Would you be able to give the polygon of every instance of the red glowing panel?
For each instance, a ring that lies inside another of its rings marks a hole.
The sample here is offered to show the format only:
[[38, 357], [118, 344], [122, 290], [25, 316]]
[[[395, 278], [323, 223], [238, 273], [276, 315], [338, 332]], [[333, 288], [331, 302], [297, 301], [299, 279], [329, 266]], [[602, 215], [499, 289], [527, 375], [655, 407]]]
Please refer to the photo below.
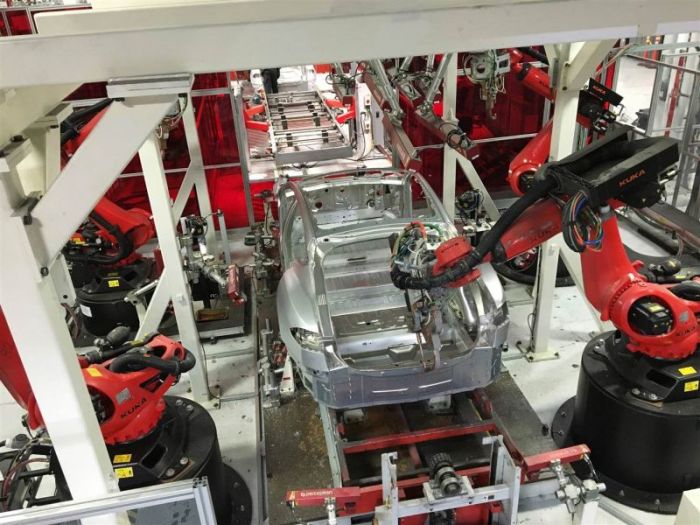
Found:
[[10, 32], [13, 35], [25, 35], [33, 33], [32, 26], [27, 10], [7, 10], [5, 13], [7, 18]]

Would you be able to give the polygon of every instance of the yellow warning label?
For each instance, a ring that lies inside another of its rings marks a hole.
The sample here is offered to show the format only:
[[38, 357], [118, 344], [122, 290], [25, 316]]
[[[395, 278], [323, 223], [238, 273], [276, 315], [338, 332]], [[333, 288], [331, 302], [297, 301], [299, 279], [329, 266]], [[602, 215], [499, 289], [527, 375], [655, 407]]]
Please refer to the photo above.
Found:
[[120, 467], [114, 469], [117, 479], [132, 478], [134, 475], [132, 467]]
[[108, 287], [111, 288], [120, 287], [119, 280], [116, 279], [112, 279], [107, 281]]
[[700, 390], [700, 380], [695, 380], [697, 381], [690, 381], [685, 383], [684, 388], [684, 392], [691, 392]]
[[113, 460], [113, 464], [126, 463], [130, 462], [132, 457], [132, 454], [118, 454], [120, 455], [115, 455]]
[[89, 367], [85, 369], [88, 374], [89, 375], [93, 377], [102, 377], [102, 374], [100, 370], [96, 368], [92, 367]]
[[648, 310], [653, 313], [663, 309], [664, 308], [662, 305], [656, 304], [651, 304], [653, 305], [648, 305]]
[[691, 366], [686, 366], [688, 367], [679, 368], [678, 370], [681, 375], [686, 376], [696, 374], [697, 372], [695, 368]]

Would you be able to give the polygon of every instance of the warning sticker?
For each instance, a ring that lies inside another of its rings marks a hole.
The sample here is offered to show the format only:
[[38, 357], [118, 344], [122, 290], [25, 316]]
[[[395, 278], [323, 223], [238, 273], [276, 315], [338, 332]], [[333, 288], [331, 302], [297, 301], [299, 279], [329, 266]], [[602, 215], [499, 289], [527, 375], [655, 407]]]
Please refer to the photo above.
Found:
[[117, 479], [132, 478], [134, 475], [132, 467], [120, 467], [114, 469]]
[[119, 455], [115, 455], [113, 460], [113, 464], [126, 463], [130, 462], [132, 457], [132, 454], [117, 454]]
[[700, 380], [695, 380], [697, 381], [690, 381], [685, 383], [684, 386], [684, 392], [691, 392], [700, 390]]
[[85, 369], [87, 374], [93, 377], [102, 377], [102, 374], [100, 370], [96, 368], [92, 367], [88, 367]]
[[120, 286], [120, 283], [118, 279], [111, 279], [107, 281], [107, 283], [109, 288], [115, 288]]
[[80, 306], [80, 310], [82, 313], [84, 315], [88, 317], [92, 317], [92, 313], [90, 307], [82, 304]]
[[685, 376], [692, 375], [697, 373], [696, 369], [692, 366], [686, 366], [688, 367], [679, 368], [678, 370], [681, 375]]

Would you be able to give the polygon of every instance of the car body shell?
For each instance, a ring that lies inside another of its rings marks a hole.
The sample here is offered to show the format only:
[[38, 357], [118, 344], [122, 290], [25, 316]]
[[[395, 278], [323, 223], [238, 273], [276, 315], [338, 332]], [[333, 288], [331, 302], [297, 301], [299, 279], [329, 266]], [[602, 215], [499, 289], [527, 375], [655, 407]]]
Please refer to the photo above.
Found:
[[279, 184], [277, 195], [280, 208], [280, 242], [284, 271], [276, 292], [280, 334], [301, 374], [304, 384], [319, 402], [338, 410], [399, 402], [409, 402], [484, 387], [500, 373], [502, 348], [507, 334], [508, 318], [502, 285], [490, 264], [479, 265], [480, 278], [462, 288], [442, 290], [440, 298], [442, 322], [438, 331], [439, 366], [425, 366], [431, 335], [419, 335], [411, 327], [411, 312], [406, 305], [419, 297], [420, 292], [410, 292], [408, 298], [392, 284], [389, 275], [391, 252], [389, 238], [414, 220], [430, 222], [449, 238], [458, 234], [439, 199], [421, 176], [411, 171], [372, 170], [329, 175]]

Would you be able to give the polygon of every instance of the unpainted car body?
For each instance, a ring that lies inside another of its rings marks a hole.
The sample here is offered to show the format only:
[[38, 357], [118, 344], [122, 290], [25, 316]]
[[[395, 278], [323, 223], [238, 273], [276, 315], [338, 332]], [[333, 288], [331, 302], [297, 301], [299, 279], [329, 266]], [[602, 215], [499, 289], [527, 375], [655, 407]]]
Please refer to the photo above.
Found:
[[281, 244], [284, 272], [277, 291], [277, 305], [281, 337], [302, 374], [304, 384], [319, 402], [338, 409], [343, 409], [398, 402], [409, 402], [487, 386], [500, 373], [502, 348], [507, 334], [508, 319], [502, 286], [490, 264], [480, 265], [481, 278], [461, 288], [441, 290], [433, 299], [438, 306], [423, 317], [426, 325], [421, 329], [417, 319], [416, 305], [421, 303], [420, 292], [406, 294], [392, 285], [389, 272], [392, 253], [390, 238], [415, 219], [430, 225], [443, 236], [437, 242], [456, 236], [457, 232], [440, 201], [422, 177], [418, 173], [390, 170], [374, 170], [363, 172], [338, 174], [294, 182], [282, 182], [277, 192], [280, 208]]

